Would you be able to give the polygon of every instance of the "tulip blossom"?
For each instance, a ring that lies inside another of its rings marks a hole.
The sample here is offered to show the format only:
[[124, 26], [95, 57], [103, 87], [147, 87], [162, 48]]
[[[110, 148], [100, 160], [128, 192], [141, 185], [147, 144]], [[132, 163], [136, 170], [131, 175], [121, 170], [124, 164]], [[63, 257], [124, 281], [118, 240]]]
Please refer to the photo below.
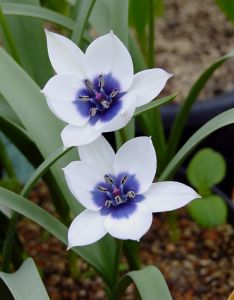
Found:
[[68, 124], [62, 132], [61, 136], [65, 147], [85, 145], [95, 140], [104, 132], [108, 132], [117, 130], [123, 127], [129, 122], [133, 115], [136, 108], [149, 102], [155, 98], [162, 90], [171, 75], [159, 68], [146, 70], [139, 72], [134, 75], [132, 59], [127, 49], [121, 41], [112, 32], [98, 38], [92, 42], [84, 53], [71, 41], [67, 38], [61, 35], [46, 31], [49, 58], [54, 69], [57, 74], [49, 80], [42, 91], [46, 97], [49, 107], [56, 116]]
[[64, 170], [65, 177], [70, 190], [75, 197], [86, 209], [74, 219], [69, 229], [68, 234], [69, 247], [88, 245], [95, 242], [108, 233], [114, 237], [121, 239], [139, 240], [150, 228], [152, 221], [152, 213], [157, 212], [170, 211], [182, 207], [194, 199], [200, 197], [193, 189], [186, 185], [178, 182], [172, 181], [159, 182], [153, 183], [156, 171], [156, 154], [150, 137], [137, 137], [125, 143], [115, 154], [112, 148], [102, 135], [96, 140], [87, 146], [79, 146], [79, 154], [82, 161], [75, 161], [70, 163]]

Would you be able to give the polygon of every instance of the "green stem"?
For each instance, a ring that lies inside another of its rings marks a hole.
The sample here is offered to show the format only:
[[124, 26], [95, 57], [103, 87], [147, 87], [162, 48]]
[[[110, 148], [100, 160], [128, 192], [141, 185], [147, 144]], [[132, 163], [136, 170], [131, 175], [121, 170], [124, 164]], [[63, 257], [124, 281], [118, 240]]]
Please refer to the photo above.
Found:
[[154, 18], [154, 0], [149, 0], [149, 15], [148, 40], [148, 66], [149, 68], [153, 68], [154, 66], [154, 51], [155, 47], [154, 32], [154, 27], [155, 23]]
[[0, 141], [0, 160], [2, 164], [2, 165], [6, 172], [9, 178], [14, 178], [16, 177], [14, 169], [10, 159], [6, 150], [5, 146], [1, 140]]
[[12, 35], [6, 20], [1, 8], [0, 6], [0, 24], [1, 26], [9, 48], [11, 55], [18, 64], [20, 64], [20, 59], [17, 48], [16, 46]]
[[141, 267], [141, 263], [139, 255], [139, 245], [137, 242], [131, 241], [125, 241], [123, 245], [123, 250], [129, 266], [130, 270], [139, 270]]
[[14, 213], [11, 218], [7, 231], [6, 236], [6, 240], [4, 241], [3, 250], [3, 256], [2, 271], [5, 272], [9, 272], [10, 270], [10, 266], [15, 239], [16, 227], [19, 220], [20, 216], [18, 213]]
[[161, 173], [165, 156], [166, 151], [167, 149], [167, 145], [166, 141], [160, 113], [159, 109], [156, 108], [142, 114], [139, 118], [142, 125], [142, 128], [144, 128], [144, 134], [145, 134], [152, 137], [152, 140], [157, 153], [158, 160], [157, 173], [158, 176]]
[[115, 285], [118, 279], [119, 271], [119, 265], [121, 257], [123, 245], [123, 241], [118, 239], [116, 239], [116, 252], [114, 264], [114, 283], [113, 287]]

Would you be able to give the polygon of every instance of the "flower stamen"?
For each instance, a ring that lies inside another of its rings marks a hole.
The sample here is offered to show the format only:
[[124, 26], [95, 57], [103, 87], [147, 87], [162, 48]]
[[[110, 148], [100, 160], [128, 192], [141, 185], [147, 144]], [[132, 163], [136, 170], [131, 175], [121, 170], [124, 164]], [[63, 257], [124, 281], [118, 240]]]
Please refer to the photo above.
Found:
[[111, 200], [106, 200], [104, 206], [108, 208], [111, 206], [112, 202]]
[[114, 98], [118, 93], [120, 91], [116, 88], [111, 92], [110, 97], [110, 98]]
[[108, 175], [106, 174], [104, 177], [105, 181], [110, 184], [114, 184], [114, 182], [112, 178]]
[[89, 111], [89, 113], [91, 117], [95, 116], [97, 112], [97, 108], [96, 107], [92, 107]]
[[86, 102], [87, 101], [89, 101], [90, 97], [88, 96], [79, 96], [79, 99]]
[[126, 182], [128, 178], [128, 176], [126, 175], [122, 178], [121, 183], [121, 185], [124, 185]]
[[104, 108], [106, 109], [110, 107], [110, 104], [107, 100], [103, 100], [101, 103]]
[[136, 194], [134, 191], [130, 191], [127, 193], [127, 197], [129, 197], [131, 199], [135, 198]]
[[92, 82], [90, 80], [86, 79], [85, 81], [85, 85], [87, 89], [88, 90], [92, 92], [94, 91], [94, 86]]
[[99, 83], [99, 88], [102, 89], [104, 87], [105, 83], [105, 81], [103, 75], [99, 75], [99, 79], [98, 77]]
[[98, 186], [97, 189], [102, 192], [107, 192], [107, 188], [100, 186]]

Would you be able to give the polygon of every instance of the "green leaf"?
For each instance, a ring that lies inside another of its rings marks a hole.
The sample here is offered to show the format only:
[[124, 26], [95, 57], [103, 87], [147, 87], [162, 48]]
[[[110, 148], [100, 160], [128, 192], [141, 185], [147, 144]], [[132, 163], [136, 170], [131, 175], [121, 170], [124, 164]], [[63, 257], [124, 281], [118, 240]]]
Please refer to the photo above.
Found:
[[231, 0], [215, 0], [216, 2], [216, 3], [226, 16], [227, 18], [233, 22], [234, 22], [234, 2]]
[[225, 175], [226, 171], [226, 166], [225, 161], [221, 154], [209, 148], [205, 148], [196, 153], [192, 159], [188, 167], [187, 171], [187, 175], [188, 179], [193, 186], [197, 188], [200, 194], [205, 196], [203, 193], [209, 192], [212, 187], [222, 181]]
[[234, 50], [226, 55], [220, 58], [216, 61], [201, 74], [190, 90], [188, 95], [182, 105], [181, 109], [177, 115], [173, 124], [170, 135], [168, 143], [167, 159], [170, 159], [173, 155], [178, 145], [189, 115], [192, 106], [197, 99], [200, 93], [206, 84], [213, 74], [223, 63], [229, 59], [234, 57]]
[[24, 16], [37, 18], [43, 20], [49, 21], [56, 24], [69, 30], [73, 30], [75, 24], [73, 20], [58, 13], [57, 13], [45, 8], [34, 6], [36, 5], [30, 5], [6, 3], [5, 3], [0, 4], [0, 5], [4, 14], [7, 15]]
[[73, 32], [71, 37], [74, 42], [78, 45], [81, 43], [83, 35], [85, 29], [90, 15], [96, 0], [88, 0], [84, 1], [76, 2], [80, 4], [78, 10], [77, 8], [77, 13], [76, 20]]
[[135, 114], [134, 112], [134, 117], [136, 117], [143, 113], [152, 109], [160, 106], [167, 103], [168, 102], [173, 100], [177, 95], [176, 93], [159, 99], [157, 99], [140, 107], [136, 109]]
[[[5, 284], [11, 293], [13, 295], [11, 296], [8, 294], [7, 298], [4, 297], [4, 300], [43, 300], [49, 300], [49, 297], [46, 291], [35, 264], [32, 258], [28, 258], [16, 272], [11, 274], [2, 272], [0, 272], [0, 278]], [[0, 289], [1, 296], [3, 296], [2, 285]]]
[[156, 267], [152, 266], [150, 266], [138, 271], [134, 271], [130, 272], [121, 279], [118, 284], [114, 294], [114, 299], [119, 299], [124, 292], [128, 285], [133, 281], [136, 287], [139, 292], [141, 299], [148, 300], [172, 300], [171, 296], [164, 278], [160, 271]]
[[50, 155], [47, 159], [43, 161], [43, 163], [38, 166], [38, 167], [33, 173], [29, 179], [24, 186], [21, 193], [22, 195], [27, 196], [29, 192], [33, 189], [37, 182], [49, 169], [57, 160], [63, 156], [69, 151], [73, 148], [72, 147], [64, 150], [63, 146]]
[[128, 49], [128, 14], [129, 0], [112, 0], [111, 17], [111, 26], [110, 30], [113, 30], [114, 32], [121, 40], [125, 45]]
[[22, 128], [22, 124], [15, 113], [14, 112], [2, 97], [0, 97], [0, 129], [11, 141], [28, 159], [34, 166], [36, 166], [42, 161], [42, 157], [40, 153], [33, 142], [31, 140], [28, 134], [25, 129]]
[[[20, 63], [24, 68], [40, 86], [43, 86], [52, 74], [52, 69], [48, 57], [45, 36], [42, 22], [40, 20], [32, 19], [25, 17], [11, 16], [6, 17], [13, 38], [18, 51]], [[41, 6], [39, 0], [11, 0], [7, 2], [10, 2], [14, 4], [31, 4], [37, 7]], [[5, 2], [5, 0], [0, 0], [0, 4]]]
[[227, 217], [227, 207], [223, 199], [220, 197], [216, 195], [209, 195], [211, 196], [204, 197], [200, 199], [197, 199], [191, 202], [187, 207], [189, 211], [190, 214], [195, 221], [203, 227], [205, 228], [209, 228], [215, 226], [226, 223]]
[[[89, 20], [91, 24], [99, 34], [105, 34], [111, 30], [113, 30], [112, 25], [113, 27], [116, 22], [117, 15], [113, 21], [112, 20], [112, 16], [113, 0], [98, 0], [95, 4], [94, 9], [93, 9]], [[139, 71], [145, 68], [146, 66], [143, 55], [142, 54], [138, 44], [137, 44], [132, 35], [130, 31], [128, 29], [129, 49], [129, 50], [133, 59], [133, 63], [134, 65], [135, 71]], [[119, 37], [124, 41], [126, 38], [126, 34], [127, 33], [123, 32], [123, 36], [120, 32], [120, 29], [116, 29], [119, 30], [116, 32]], [[126, 12], [123, 12], [123, 15], [126, 20]], [[118, 11], [118, 17], [121, 18], [121, 15]], [[115, 5], [119, 5], [117, 0], [114, 0], [116, 1]], [[100, 19], [100, 15], [102, 16]], [[115, 33], [115, 29], [114, 27], [114, 31]]]
[[[9, 208], [21, 214], [35, 222], [41, 226], [58, 239], [67, 246], [67, 235], [68, 229], [58, 220], [40, 207], [29, 201], [23, 197], [8, 190], [0, 188], [0, 204], [4, 205]], [[114, 240], [108, 236], [107, 236], [97, 243], [88, 246], [72, 248], [78, 254], [97, 270], [101, 275], [108, 285], [113, 285], [113, 271], [115, 252], [116, 251], [115, 246]]]
[[[37, 147], [45, 158], [49, 156], [55, 150], [62, 146], [60, 134], [64, 124], [54, 116], [50, 111], [44, 97], [40, 92], [39, 88], [35, 83], [15, 62], [3, 49], [0, 49], [0, 63], [1, 67], [0, 78], [0, 91], [6, 100], [15, 112], [26, 130], [31, 140], [34, 141]], [[77, 214], [81, 208], [78, 203], [71, 195], [66, 184], [60, 167], [71, 161], [67, 155], [60, 163], [55, 165], [52, 169], [53, 174], [58, 186], [58, 191], [60, 191], [74, 214]], [[77, 157], [74, 155], [73, 160]]]
[[213, 118], [199, 129], [198, 131], [194, 133], [182, 147], [176, 154], [172, 160], [169, 163], [161, 175], [159, 179], [162, 180], [169, 179], [167, 178], [171, 177], [176, 170], [182, 163], [184, 160], [189, 154], [202, 140], [215, 131], [223, 127], [234, 123], [234, 108], [233, 108], [224, 112]]

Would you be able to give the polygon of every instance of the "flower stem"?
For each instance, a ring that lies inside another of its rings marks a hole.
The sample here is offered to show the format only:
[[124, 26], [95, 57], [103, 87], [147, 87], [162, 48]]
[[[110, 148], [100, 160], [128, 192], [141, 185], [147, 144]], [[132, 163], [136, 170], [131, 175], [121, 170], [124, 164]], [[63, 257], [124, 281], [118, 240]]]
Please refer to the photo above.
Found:
[[123, 241], [118, 239], [116, 239], [116, 252], [114, 264], [114, 285], [117, 282], [119, 270], [119, 265], [121, 257], [123, 245]]
[[14, 169], [7, 152], [5, 146], [1, 140], [0, 141], [0, 160], [2, 164], [2, 165], [6, 172], [8, 177], [10, 178], [14, 178], [16, 177]]

